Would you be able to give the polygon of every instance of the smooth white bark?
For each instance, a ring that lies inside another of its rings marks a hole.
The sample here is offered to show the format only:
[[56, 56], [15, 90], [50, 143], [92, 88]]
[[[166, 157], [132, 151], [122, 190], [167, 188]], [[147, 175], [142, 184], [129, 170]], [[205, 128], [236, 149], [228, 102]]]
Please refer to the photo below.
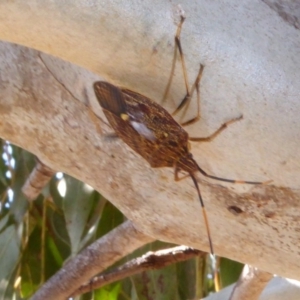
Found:
[[273, 277], [273, 275], [267, 272], [261, 271], [249, 265], [245, 265], [239, 279], [236, 284], [230, 297], [230, 300], [241, 300], [239, 299], [248, 300], [257, 300], [267, 285]]
[[[297, 281], [286, 279], [280, 277], [276, 277], [271, 280], [257, 300], [283, 300], [281, 299], [298, 300], [300, 297], [300, 283]], [[235, 285], [234, 284], [228, 287], [227, 287], [218, 293], [208, 296], [202, 300], [229, 300], [232, 291]], [[243, 297], [239, 299], [244, 299]]]
[[[261, 1], [187, 1], [180, 1], [187, 17], [182, 34], [182, 42], [191, 83], [201, 63], [205, 65], [204, 76], [201, 85], [201, 121], [187, 129], [192, 136], [206, 136], [223, 122], [242, 113], [245, 120], [233, 125], [212, 143], [191, 145], [194, 157], [205, 170], [215, 175], [252, 180], [274, 179], [274, 185], [250, 187], [201, 181], [201, 189], [207, 208], [216, 253], [252, 265], [269, 272], [298, 279], [300, 263], [298, 259], [300, 200], [299, 192], [300, 158], [299, 146], [300, 76], [300, 32], [285, 21]], [[153, 169], [121, 142], [109, 142], [100, 136], [90, 117], [87, 105], [89, 101], [96, 114], [103, 116], [90, 87], [99, 77], [84, 70], [42, 55], [44, 63], [35, 52], [11, 45], [1, 45], [0, 136], [32, 152], [53, 169], [64, 171], [92, 185], [124, 212], [144, 233], [158, 239], [208, 250], [207, 236], [195, 190], [190, 180], [174, 183], [172, 169]], [[169, 78], [173, 55], [176, 12], [177, 7], [168, 1], [59, 1], [18, 0], [0, 2], [0, 39], [25, 45], [65, 59], [97, 73], [103, 79], [132, 89], [160, 101]], [[170, 95], [163, 105], [172, 111], [185, 93], [181, 70], [178, 62]], [[239, 207], [243, 212], [237, 215], [227, 209], [233, 206]], [[195, 110], [195, 102], [190, 110], [192, 115]], [[51, 74], [66, 86], [67, 91]], [[111, 130], [100, 123], [104, 131]]]

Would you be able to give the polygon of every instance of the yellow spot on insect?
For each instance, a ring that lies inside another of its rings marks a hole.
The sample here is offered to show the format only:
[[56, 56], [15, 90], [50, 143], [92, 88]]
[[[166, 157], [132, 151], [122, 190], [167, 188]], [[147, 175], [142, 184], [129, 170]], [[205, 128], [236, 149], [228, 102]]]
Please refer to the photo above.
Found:
[[166, 137], [168, 137], [168, 133], [164, 132], [163, 135]]
[[129, 120], [129, 116], [126, 114], [122, 114], [120, 115], [121, 117], [124, 121], [128, 121]]

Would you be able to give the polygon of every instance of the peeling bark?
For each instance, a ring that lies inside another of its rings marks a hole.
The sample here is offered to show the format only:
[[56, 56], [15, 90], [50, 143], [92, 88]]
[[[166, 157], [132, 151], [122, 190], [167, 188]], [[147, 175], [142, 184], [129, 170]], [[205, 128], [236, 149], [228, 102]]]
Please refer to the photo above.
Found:
[[172, 264], [180, 262], [196, 257], [204, 256], [206, 253], [201, 251], [184, 246], [178, 246], [173, 248], [165, 249], [153, 252], [148, 252], [142, 256], [134, 259], [108, 272], [102, 274], [93, 278], [87, 283], [79, 287], [70, 297], [74, 297], [81, 294], [89, 292], [102, 287], [106, 285], [146, 271], [153, 270], [157, 270], [163, 268]]

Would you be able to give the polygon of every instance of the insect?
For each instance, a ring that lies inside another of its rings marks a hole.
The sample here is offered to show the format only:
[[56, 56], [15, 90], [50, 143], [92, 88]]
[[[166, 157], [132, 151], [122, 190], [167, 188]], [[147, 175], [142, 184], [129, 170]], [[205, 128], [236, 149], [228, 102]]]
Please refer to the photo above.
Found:
[[[148, 162], [152, 168], [169, 167], [174, 168], [175, 181], [178, 181], [188, 176], [190, 176], [195, 186], [202, 209], [211, 254], [214, 254], [213, 246], [208, 219], [204, 204], [196, 178], [194, 173], [199, 172], [206, 177], [217, 180], [234, 183], [261, 184], [265, 182], [257, 182], [236, 180], [223, 178], [207, 174], [197, 163], [190, 152], [190, 145], [189, 141], [206, 142], [213, 140], [219, 134], [229, 125], [241, 119], [242, 115], [223, 124], [212, 134], [207, 137], [194, 138], [189, 136], [182, 126], [188, 125], [197, 121], [200, 117], [199, 108], [200, 104], [199, 85], [203, 72], [204, 66], [200, 65], [199, 73], [191, 89], [189, 89], [184, 58], [180, 41], [180, 36], [181, 28], [185, 18], [182, 15], [175, 38], [175, 42], [180, 54], [185, 82], [186, 90], [186, 95], [173, 114], [175, 114], [188, 104], [196, 88], [197, 93], [198, 103], [198, 112], [196, 117], [180, 125], [173, 118], [164, 108], [149, 98], [134, 91], [125, 88], [117, 87], [109, 83], [100, 81], [94, 83], [94, 91], [108, 121], [116, 133], [123, 141]], [[181, 178], [179, 176], [179, 171], [185, 171], [188, 175]]]

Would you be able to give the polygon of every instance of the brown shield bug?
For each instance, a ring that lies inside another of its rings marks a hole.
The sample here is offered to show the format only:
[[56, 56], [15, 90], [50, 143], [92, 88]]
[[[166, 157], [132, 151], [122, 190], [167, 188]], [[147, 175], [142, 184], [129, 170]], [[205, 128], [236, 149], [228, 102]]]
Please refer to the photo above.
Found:
[[180, 178], [178, 175], [179, 171], [185, 171], [192, 179], [198, 194], [202, 209], [208, 237], [211, 254], [214, 254], [213, 246], [209, 227], [208, 220], [200, 190], [194, 173], [199, 172], [206, 177], [217, 180], [234, 183], [259, 184], [264, 184], [268, 182], [258, 182], [228, 179], [207, 174], [196, 162], [190, 152], [189, 141], [207, 142], [212, 140], [225, 129], [228, 125], [241, 119], [242, 116], [231, 120], [221, 125], [220, 128], [208, 137], [196, 138], [189, 137], [188, 133], [184, 130], [182, 126], [196, 122], [200, 117], [199, 108], [200, 104], [199, 87], [200, 80], [203, 72], [204, 66], [200, 64], [200, 69], [194, 84], [190, 90], [188, 86], [187, 74], [180, 39], [181, 28], [185, 18], [182, 16], [176, 33], [175, 40], [181, 59], [187, 94], [173, 114], [175, 114], [188, 104], [195, 89], [197, 90], [198, 106], [198, 113], [196, 117], [180, 125], [173, 118], [163, 107], [147, 97], [131, 90], [125, 88], [117, 87], [109, 83], [100, 81], [94, 83], [94, 91], [99, 102], [109, 123], [116, 133], [123, 141], [148, 162], [152, 168], [169, 167], [174, 168], [175, 181], [177, 181], [186, 177]]

